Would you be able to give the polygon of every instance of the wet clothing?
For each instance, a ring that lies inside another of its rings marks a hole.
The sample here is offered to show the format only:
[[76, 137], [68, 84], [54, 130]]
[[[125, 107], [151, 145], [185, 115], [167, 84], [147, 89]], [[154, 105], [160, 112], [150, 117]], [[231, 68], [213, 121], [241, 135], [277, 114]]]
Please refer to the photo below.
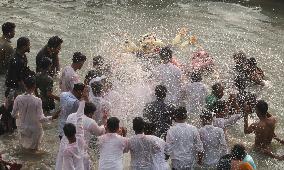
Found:
[[40, 91], [40, 97], [42, 100], [42, 106], [44, 111], [48, 112], [54, 109], [55, 109], [55, 103], [54, 99], [48, 96], [48, 92], [52, 92], [53, 90], [53, 80], [51, 76], [49, 76], [47, 72], [39, 72], [41, 73], [37, 73], [36, 78], [36, 86]]
[[2, 36], [0, 39], [0, 74], [6, 74], [8, 68], [9, 62], [13, 55], [14, 51], [13, 46], [12, 48], [11, 42], [10, 40], [5, 38]]
[[41, 72], [42, 70], [42, 62], [45, 57], [46, 57], [52, 60], [52, 64], [51, 69], [49, 73], [49, 74], [52, 78], [60, 69], [59, 63], [59, 59], [58, 54], [50, 54], [47, 49], [47, 46], [44, 46], [38, 53], [36, 57], [36, 72]]
[[206, 107], [209, 111], [213, 111], [214, 107], [215, 109], [216, 103], [219, 99], [213, 94], [211, 94], [205, 98], [206, 106]]
[[156, 100], [156, 101], [146, 104], [146, 105], [143, 112], [143, 117], [145, 117], [149, 121], [154, 124], [155, 128], [155, 132], [152, 134], [156, 136], [164, 139], [168, 129], [169, 129], [172, 124], [173, 113], [175, 108], [173, 105], [167, 104], [164, 101], [160, 100]]
[[3, 104], [0, 108], [0, 113], [1, 117], [0, 124], [0, 135], [8, 132], [12, 132], [15, 128], [16, 130], [16, 123], [15, 118], [13, 118], [11, 114], [13, 107], [13, 105], [10, 105], [7, 109]]
[[79, 76], [71, 66], [67, 66], [63, 68], [60, 80], [60, 86], [61, 92], [65, 92], [72, 91], [74, 86], [74, 84], [79, 83], [80, 83], [80, 78]]

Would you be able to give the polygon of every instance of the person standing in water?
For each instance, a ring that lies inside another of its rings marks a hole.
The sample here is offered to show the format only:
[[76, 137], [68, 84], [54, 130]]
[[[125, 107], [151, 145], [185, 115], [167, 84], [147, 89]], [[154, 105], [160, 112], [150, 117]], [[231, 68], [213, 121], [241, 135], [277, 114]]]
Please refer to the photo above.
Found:
[[71, 66], [67, 66], [64, 68], [63, 68], [60, 80], [60, 86], [61, 92], [65, 92], [72, 91], [74, 84], [78, 83], [80, 82], [80, 78], [76, 71], [81, 69], [84, 64], [86, 60], [86, 56], [84, 55], [80, 52], [75, 52], [72, 59], [73, 62], [72, 62]]
[[57, 36], [52, 36], [48, 41], [47, 45], [44, 46], [38, 53], [36, 57], [36, 72], [40, 72], [43, 71], [43, 64], [42, 66], [43, 58], [45, 58], [46, 57], [52, 60], [52, 64], [51, 68], [48, 73], [50, 74], [48, 75], [52, 77], [57, 74], [60, 70], [59, 58], [58, 55], [61, 49], [61, 45], [63, 42], [63, 40]]
[[0, 39], [0, 74], [6, 74], [8, 68], [9, 62], [13, 55], [14, 51], [14, 50], [11, 44], [11, 39], [14, 38], [15, 34], [15, 29], [16, 25], [14, 23], [10, 22], [7, 22], [2, 25], [2, 30], [3, 34], [1, 38]]
[[55, 117], [50, 116], [46, 117], [44, 116], [42, 107], [42, 103], [41, 99], [35, 96], [34, 93], [36, 86], [36, 84], [35, 77], [27, 77], [24, 81], [24, 82], [26, 89], [26, 93], [23, 94], [16, 97], [13, 107], [12, 116], [19, 120], [17, 122], [17, 127], [20, 133], [20, 142], [23, 147], [27, 149], [32, 149], [30, 150], [35, 151], [39, 149], [41, 140], [43, 135], [43, 131], [42, 124], [43, 122], [47, 122], [55, 118]]

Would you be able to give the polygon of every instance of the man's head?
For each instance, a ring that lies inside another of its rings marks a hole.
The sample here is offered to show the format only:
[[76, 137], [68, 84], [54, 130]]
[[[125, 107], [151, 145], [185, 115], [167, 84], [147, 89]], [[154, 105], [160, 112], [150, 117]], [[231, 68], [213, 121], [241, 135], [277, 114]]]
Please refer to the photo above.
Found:
[[201, 115], [200, 116], [203, 126], [204, 125], [212, 124], [213, 119], [213, 115], [210, 111], [206, 110], [203, 110]]
[[267, 116], [268, 106], [267, 102], [266, 102], [263, 100], [259, 100], [256, 105], [255, 110], [256, 108], [256, 113], [259, 118], [265, 118]]
[[23, 53], [30, 52], [30, 40], [28, 38], [24, 37], [20, 37], [17, 41], [17, 50], [19, 50], [23, 52]]
[[133, 120], [133, 129], [135, 132], [135, 134], [142, 134], [144, 132], [144, 128], [145, 124], [143, 118], [141, 117], [135, 117]]
[[107, 129], [109, 133], [115, 133], [119, 131], [119, 122], [120, 122], [118, 118], [116, 117], [110, 117], [107, 121]]
[[50, 58], [44, 57], [42, 60], [41, 64], [41, 68], [46, 71], [50, 70], [51, 66], [52, 66], [52, 62]]
[[166, 63], [170, 62], [172, 58], [172, 52], [173, 54], [172, 50], [168, 47], [163, 47], [165, 48], [162, 48], [159, 54], [162, 61], [164, 61]]
[[36, 87], [36, 81], [35, 76], [29, 76], [25, 78], [24, 81], [25, 88], [29, 91], [34, 91]]
[[240, 51], [236, 53], [233, 55], [233, 58], [237, 65], [238, 63], [238, 65], [246, 63], [247, 58], [246, 54], [242, 51]]
[[76, 139], [76, 126], [74, 124], [70, 123], [66, 123], [63, 128], [64, 134], [70, 142], [70, 140], [72, 140]]
[[78, 84], [74, 84], [74, 86], [72, 92], [74, 96], [78, 99], [81, 99], [82, 96], [84, 91], [85, 85], [82, 83], [76, 83]]
[[155, 127], [154, 123], [150, 122], [144, 122], [144, 131], [145, 135], [153, 135], [155, 131]]
[[75, 70], [79, 70], [81, 69], [83, 65], [86, 60], [86, 56], [84, 55], [80, 52], [75, 52], [72, 59], [73, 63], [74, 64], [72, 64]]
[[16, 25], [15, 24], [10, 22], [7, 22], [3, 24], [2, 27], [2, 32], [5, 37], [9, 39], [12, 39], [15, 35], [15, 29]]
[[248, 59], [248, 65], [251, 67], [256, 67], [257, 65], [256, 59], [253, 57], [252, 57]]
[[217, 98], [221, 99], [223, 97], [224, 93], [224, 88], [221, 83], [215, 83], [212, 87], [212, 92]]
[[63, 40], [57, 36], [52, 36], [54, 37], [51, 37], [48, 41], [47, 45], [48, 49], [51, 53], [56, 55], [60, 52], [61, 48], [61, 44], [63, 43]]
[[194, 72], [192, 72], [190, 76], [192, 82], [201, 82], [202, 80], [202, 76], [200, 72], [196, 71]]
[[175, 121], [180, 122], [185, 121], [186, 120], [188, 116], [187, 115], [187, 111], [185, 107], [178, 107], [174, 112], [174, 117]]
[[247, 154], [245, 148], [242, 144], [238, 144], [234, 145], [231, 151], [231, 155], [233, 160], [236, 160], [243, 161], [243, 160], [246, 156]]
[[157, 85], [155, 89], [155, 94], [157, 99], [161, 99], [162, 100], [166, 98], [167, 92], [167, 88], [165, 86], [161, 85]]
[[93, 67], [99, 67], [103, 65], [104, 63], [104, 58], [102, 56], [98, 55], [99, 56], [95, 56], [93, 59]]
[[94, 114], [95, 110], [96, 112], [96, 107], [93, 103], [89, 102], [86, 102], [85, 104], [84, 113], [87, 117], [92, 118]]
[[91, 88], [94, 95], [100, 95], [103, 91], [103, 84], [100, 82], [94, 82], [91, 84]]

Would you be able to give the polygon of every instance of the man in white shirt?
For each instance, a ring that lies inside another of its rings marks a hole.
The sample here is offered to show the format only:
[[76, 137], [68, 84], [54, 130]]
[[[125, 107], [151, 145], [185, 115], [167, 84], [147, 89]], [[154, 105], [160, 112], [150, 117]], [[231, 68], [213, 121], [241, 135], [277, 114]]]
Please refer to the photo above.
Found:
[[64, 92], [60, 94], [60, 102], [61, 112], [59, 115], [59, 138], [61, 139], [64, 134], [63, 132], [63, 128], [68, 116], [72, 113], [76, 112], [78, 108], [79, 104], [79, 100], [81, 97], [83, 93], [85, 86], [85, 85], [81, 83], [77, 83], [76, 85], [75, 83], [73, 90], [68, 92]]
[[161, 148], [156, 144], [154, 140], [147, 135], [144, 135], [144, 121], [141, 117], [137, 117], [133, 119], [133, 130], [135, 131], [135, 135], [130, 138], [129, 139], [129, 148], [131, 156], [130, 169], [133, 170], [148, 170], [152, 168], [154, 154], [156, 154]]
[[202, 163], [203, 167], [207, 169], [216, 169], [217, 167], [218, 162], [221, 157], [227, 154], [227, 145], [224, 132], [222, 128], [215, 127], [212, 125], [213, 117], [212, 113], [209, 111], [203, 111], [202, 115], [200, 117], [202, 121], [203, 127], [199, 129], [200, 137], [200, 138], [203, 143], [204, 151], [204, 155]]
[[175, 65], [170, 62], [172, 59], [172, 51], [167, 47], [163, 48], [160, 52], [160, 57], [162, 61], [162, 64], [161, 64], [157, 67], [153, 73], [153, 77], [157, 83], [163, 85], [167, 88], [168, 92], [166, 100], [167, 103], [170, 103], [179, 106], [181, 102], [182, 80], [181, 81], [182, 76], [182, 73], [180, 69]]
[[125, 138], [117, 134], [119, 131], [119, 119], [115, 117], [112, 117], [107, 120], [107, 133], [97, 138], [99, 139], [98, 143], [100, 156], [99, 161], [99, 170], [123, 170], [123, 153], [129, 152], [128, 151], [128, 142], [127, 138]]
[[60, 82], [60, 86], [61, 92], [68, 92], [73, 90], [74, 84], [78, 83], [80, 82], [80, 78], [76, 71], [81, 69], [83, 65], [86, 60], [86, 56], [84, 55], [80, 52], [75, 52], [72, 59], [73, 62], [71, 66], [67, 66], [63, 68], [61, 75]]
[[24, 84], [27, 92], [21, 95], [17, 96], [14, 102], [12, 113], [11, 115], [16, 118], [17, 126], [18, 130], [20, 134], [20, 142], [23, 147], [30, 150], [35, 151], [39, 149], [40, 143], [43, 136], [43, 132], [42, 123], [43, 123], [55, 118], [50, 116], [46, 117], [44, 116], [42, 107], [42, 103], [41, 99], [37, 97], [33, 94], [36, 88], [36, 84], [35, 77], [28, 77], [24, 80]]
[[189, 169], [193, 169], [193, 168], [197, 159], [197, 164], [201, 164], [203, 148], [203, 145], [200, 139], [200, 136], [198, 131], [196, 127], [193, 126], [186, 123], [187, 116], [187, 112], [185, 107], [179, 107], [175, 112], [175, 122], [177, 123], [168, 130], [166, 139], [167, 145], [166, 150], [166, 154], [170, 155], [171, 160], [173, 169], [182, 170]]

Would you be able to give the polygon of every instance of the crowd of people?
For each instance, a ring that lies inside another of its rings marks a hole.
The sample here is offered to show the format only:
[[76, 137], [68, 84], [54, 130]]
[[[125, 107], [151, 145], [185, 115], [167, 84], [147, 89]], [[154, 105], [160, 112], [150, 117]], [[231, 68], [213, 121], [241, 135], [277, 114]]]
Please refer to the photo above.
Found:
[[[157, 99], [145, 105], [142, 116], [133, 118], [132, 127], [135, 134], [128, 137], [126, 127], [120, 127], [120, 117], [111, 117], [112, 102], [110, 98], [114, 92], [112, 83], [108, 78], [112, 76], [111, 66], [105, 63], [103, 56], [94, 56], [93, 61], [93, 69], [88, 72], [84, 80], [77, 74], [88, 58], [81, 52], [74, 52], [72, 59], [72, 64], [61, 69], [60, 64], [59, 54], [63, 40], [57, 36], [51, 37], [46, 44], [38, 53], [36, 57], [36, 71], [29, 69], [26, 53], [30, 53], [30, 40], [26, 37], [21, 37], [17, 40], [16, 49], [12, 47], [10, 40], [15, 36], [16, 24], [7, 22], [2, 25], [3, 34], [0, 40], [0, 73], [6, 76], [5, 102], [0, 108], [1, 119], [0, 128], [0, 134], [11, 133], [17, 130], [20, 137], [20, 145], [24, 148], [33, 152], [39, 150], [44, 131], [42, 124], [58, 119], [58, 138], [60, 144], [55, 166], [55, 170], [86, 170], [93, 169], [89, 153], [91, 140], [95, 140], [99, 151], [98, 170], [120, 170], [124, 169], [123, 160], [123, 154], [130, 151], [130, 169], [137, 170], [181, 170], [198, 169], [239, 170], [250, 170], [257, 169], [253, 159], [247, 152], [243, 144], [235, 144], [229, 153], [228, 144], [228, 129], [244, 118], [244, 134], [255, 133], [254, 147], [262, 153], [280, 160], [284, 158], [271, 152], [270, 146], [273, 139], [284, 143], [274, 132], [276, 125], [276, 118], [268, 110], [268, 103], [263, 100], [257, 100], [257, 96], [246, 89], [250, 85], [263, 85], [264, 73], [257, 65], [255, 58], [248, 58], [244, 52], [239, 52], [233, 55], [235, 63], [235, 86], [238, 92], [234, 94], [230, 94], [228, 100], [224, 99], [224, 86], [220, 81], [214, 84], [210, 94], [203, 81], [204, 71], [212, 71], [213, 64], [210, 58], [210, 67], [195, 67], [190, 72], [182, 67], [173, 57], [172, 47], [176, 46], [183, 47], [196, 43], [196, 36], [187, 37], [187, 30], [183, 27], [175, 38], [170, 46], [166, 46], [152, 34], [145, 36], [141, 42], [141, 47], [127, 40], [125, 48], [126, 52], [139, 54], [139, 57], [145, 57], [149, 54], [155, 53], [158, 57], [159, 63], [155, 69], [151, 70], [150, 82], [155, 83], [154, 92]], [[20, 164], [6, 162], [1, 159], [0, 166], [18, 169], [22, 168]], [[60, 74], [60, 95], [54, 92], [54, 78]], [[250, 125], [248, 123], [248, 116], [255, 112], [260, 120]], [[207, 63], [209, 55], [202, 50], [194, 54], [194, 57], [204, 56]], [[184, 80], [185, 75], [189, 81]], [[185, 42], [180, 41], [185, 38]]]

